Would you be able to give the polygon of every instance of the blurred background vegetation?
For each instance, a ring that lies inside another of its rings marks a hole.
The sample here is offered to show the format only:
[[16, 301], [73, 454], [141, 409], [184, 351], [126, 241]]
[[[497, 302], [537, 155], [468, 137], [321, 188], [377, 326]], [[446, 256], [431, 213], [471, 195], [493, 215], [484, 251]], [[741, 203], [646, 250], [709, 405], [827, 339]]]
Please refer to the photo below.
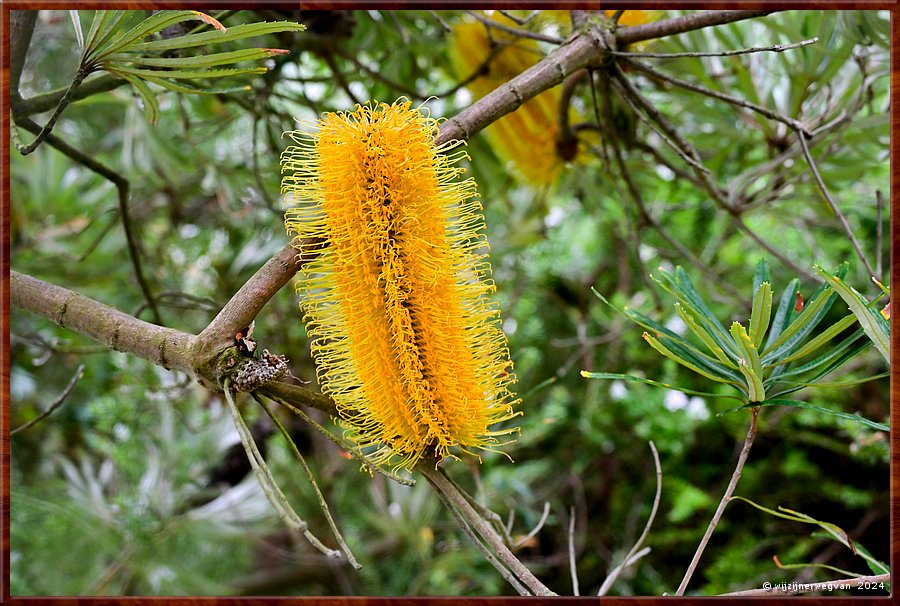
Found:
[[[679, 320], [649, 273], [682, 264], [722, 321], [747, 321], [755, 263], [768, 258], [776, 291], [797, 276], [807, 297], [819, 283], [775, 258], [757, 238], [804, 271], [851, 262], [847, 281], [871, 299], [878, 293], [837, 218], [819, 194], [793, 133], [779, 123], [630, 69], [626, 76], [698, 150], [704, 166], [740, 209], [741, 228], [692, 179], [689, 167], [625, 105], [613, 109], [628, 172], [643, 201], [639, 208], [604, 147], [585, 80], [572, 88], [570, 119], [580, 145], [568, 164], [553, 147], [526, 149], [561, 164], [551, 182], [537, 183], [483, 132], [469, 141], [470, 165], [484, 202], [494, 276], [522, 396], [521, 438], [504, 456], [448, 463], [447, 472], [512, 523], [514, 538], [528, 535], [549, 503], [547, 522], [515, 552], [552, 590], [571, 594], [567, 538], [571, 507], [575, 514], [575, 552], [582, 593], [595, 592], [642, 532], [657, 487], [648, 440], [659, 448], [663, 477], [660, 511], [646, 543], [653, 549], [614, 584], [610, 594], [658, 595], [676, 588], [731, 474], [747, 421], [746, 412], [716, 415], [734, 404], [635, 384], [584, 379], [581, 370], [636, 374], [708, 392], [710, 383], [656, 354], [641, 338], [641, 330], [593, 297], [592, 286], [617, 305], [639, 309], [677, 331]], [[466, 539], [425, 482], [408, 489], [362, 473], [339, 449], [294, 417], [284, 416], [296, 442], [313, 466], [338, 522], [364, 568], [360, 573], [330, 563], [283, 527], [255, 482], [221, 398], [180, 375], [106, 348], [16, 307], [11, 310], [11, 426], [31, 421], [64, 391], [80, 364], [85, 371], [54, 415], [11, 437], [11, 594], [16, 595], [296, 594], [443, 595], [509, 594], [511, 589]], [[452, 116], [471, 104], [479, 88], [453, 65], [454, 27], [474, 17], [455, 11], [243, 11], [210, 12], [226, 26], [274, 20], [302, 21], [309, 29], [233, 43], [227, 50], [260, 46], [291, 50], [268, 60], [266, 73], [234, 78], [250, 90], [196, 96], [157, 89], [160, 119], [149, 125], [133, 88], [122, 86], [75, 102], [64, 111], [53, 134], [129, 179], [131, 218], [138, 234], [145, 273], [165, 325], [197, 334], [241, 285], [286, 242], [279, 202], [281, 133], [325, 111], [344, 110], [370, 99], [424, 101], [434, 117]], [[636, 50], [664, 53], [733, 50], [820, 38], [817, 43], [784, 52], [642, 61], [669, 75], [769, 107], [819, 130], [811, 148], [822, 176], [881, 281], [888, 283], [889, 75], [887, 12], [789, 11], [651, 42]], [[147, 320], [152, 318], [133, 274], [113, 184], [44, 144], [28, 157], [11, 153], [11, 268], [72, 289]], [[880, 560], [889, 560], [888, 435], [870, 428], [807, 410], [767, 409], [737, 493], [771, 509], [782, 505], [839, 526]], [[689, 592], [715, 594], [785, 581], [841, 578], [843, 574], [823, 568], [779, 569], [772, 557], [784, 564], [826, 564], [852, 573], [870, 574], [863, 559], [813, 529], [734, 501], [713, 536]], [[20, 84], [23, 98], [68, 85], [78, 64], [77, 40], [67, 11], [41, 11]], [[264, 348], [289, 356], [296, 377], [315, 377], [295, 292], [285, 287], [258, 316], [254, 335]], [[314, 496], [282, 440], [250, 404], [245, 412], [284, 492], [316, 530], [326, 528]], [[802, 400], [887, 422], [888, 380], [803, 390]], [[562, 39], [570, 33], [568, 15], [521, 12], [511, 26]], [[885, 361], [872, 349], [846, 367], [840, 378], [863, 378], [884, 372]], [[535, 61], [557, 44], [529, 39]], [[542, 114], [521, 109], [518, 118], [542, 129]], [[831, 323], [847, 313], [840, 300], [830, 314]]]

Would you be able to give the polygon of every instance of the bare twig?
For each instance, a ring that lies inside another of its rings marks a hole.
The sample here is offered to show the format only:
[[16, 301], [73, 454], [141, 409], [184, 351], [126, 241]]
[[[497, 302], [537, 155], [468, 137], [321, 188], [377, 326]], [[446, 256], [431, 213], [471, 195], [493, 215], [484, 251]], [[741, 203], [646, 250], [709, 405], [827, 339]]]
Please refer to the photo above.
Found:
[[496, 29], [520, 38], [528, 38], [554, 44], [562, 44], [563, 40], [557, 37], [507, 26], [482, 15], [475, 11], [466, 11], [469, 15], [490, 28]]
[[708, 543], [741, 476], [743, 468], [757, 432], [757, 423], [760, 407], [750, 408], [751, 416], [749, 428], [734, 471], [730, 481], [709, 525], [675, 594], [677, 596], [683, 595], [690, 580]]
[[304, 412], [303, 410], [284, 399], [270, 394], [265, 394], [271, 399], [296, 414], [302, 419], [330, 441], [339, 447], [345, 450], [364, 464], [367, 470], [372, 470], [402, 485], [410, 486], [415, 485], [415, 480], [404, 478], [369, 461], [360, 448], [351, 443], [345, 441], [334, 435]]
[[637, 61], [628, 61], [629, 65], [639, 70], [684, 89], [721, 100], [737, 106], [749, 109], [773, 120], [780, 122], [799, 132], [808, 132], [805, 126], [800, 122], [785, 115], [760, 105], [671, 76]]
[[822, 591], [832, 592], [836, 590], [847, 590], [864, 588], [866, 586], [886, 584], [890, 582], [890, 574], [883, 574], [811, 583], [773, 583], [769, 589], [763, 588], [738, 591], [719, 595], [735, 597], [768, 596], [790, 595]]
[[502, 538], [488, 521], [483, 518], [441, 473], [436, 470], [434, 461], [423, 461], [415, 468], [431, 483], [435, 490], [444, 495], [452, 504], [459, 513], [496, 557], [505, 566], [535, 595], [545, 596], [556, 595], [535, 577], [533, 573], [514, 555], [504, 543]]
[[[82, 67], [79, 67], [67, 91], [60, 99], [53, 113], [48, 120], [46, 124], [37, 131], [35, 139], [29, 145], [17, 145], [17, 149], [21, 155], [26, 156], [32, 153], [48, 137], [62, 113], [68, 105], [73, 99], [73, 94], [87, 75], [88, 71]], [[11, 125], [13, 130], [16, 128], [15, 124]]]
[[341, 558], [341, 552], [327, 547], [309, 531], [308, 524], [296, 514], [278, 485], [257, 446], [249, 429], [246, 425], [238, 408], [228, 379], [226, 379], [223, 386], [226, 401], [243, 446], [259, 483], [267, 499], [275, 509], [279, 516], [292, 531], [303, 534], [314, 547], [330, 558]]
[[579, 585], [576, 564], [574, 538], [574, 533], [576, 518], [574, 506], [570, 508], [570, 516], [568, 532], [568, 550], [570, 573], [572, 582], [573, 594], [575, 596], [580, 596]]
[[613, 23], [617, 25], [622, 15], [624, 14], [625, 10], [623, 9], [617, 9], [610, 18]]
[[733, 10], [729, 11], [705, 11], [693, 13], [685, 16], [630, 27], [618, 30], [616, 36], [619, 48], [646, 40], [665, 37], [718, 25], [764, 16], [778, 11], [768, 10]]
[[477, 535], [473, 528], [458, 510], [453, 501], [438, 488], [431, 479], [426, 477], [432, 485], [443, 504], [452, 514], [457, 523], [482, 554], [485, 558], [518, 593], [523, 596], [531, 596], [535, 595], [525, 587], [513, 573], [510, 568], [500, 561], [497, 557]]
[[818, 188], [823, 198], [832, 210], [837, 216], [841, 223], [845, 234], [851, 242], [858, 257], [863, 263], [867, 271], [870, 276], [875, 275], [874, 270], [863, 252], [861, 246], [848, 222], [846, 218], [830, 194], [818, 170], [816, 163], [811, 154], [806, 140], [806, 136], [802, 131], [797, 133], [803, 152], [803, 154], [812, 173]]
[[698, 57], [731, 56], [762, 52], [772, 52], [779, 53], [813, 44], [819, 41], [819, 37], [814, 37], [800, 42], [784, 45], [778, 44], [765, 47], [756, 47], [727, 51], [699, 52], [661, 53], [615, 51], [610, 54], [617, 56], [635, 58], [660, 58], [664, 59], [686, 57]]
[[287, 442], [295, 457], [300, 463], [316, 495], [319, 506], [325, 516], [334, 537], [351, 566], [358, 570], [362, 568], [347, 545], [334, 520], [329, 507], [319, 487], [314, 474], [286, 429], [278, 418], [261, 397], [254, 393], [253, 397], [262, 407]]
[[78, 380], [83, 376], [85, 368], [83, 364], [78, 366], [75, 373], [65, 388], [57, 398], [51, 403], [49, 407], [35, 418], [11, 430], [9, 435], [13, 435], [21, 431], [31, 428], [42, 421], [59, 408], [71, 392]]
[[[119, 210], [136, 279], [157, 324], [162, 324], [162, 319], [142, 267], [137, 239], [130, 216], [128, 202], [130, 183], [126, 178], [110, 168], [51, 134], [44, 136], [49, 144], [76, 162], [81, 164], [90, 170], [102, 176], [113, 183], [117, 190]], [[23, 127], [32, 132], [40, 132], [40, 127], [29, 119], [25, 119], [20, 123]]]
[[642, 533], [636, 542], [623, 559], [622, 563], [615, 568], [604, 581], [599, 590], [597, 596], [603, 596], [609, 590], [618, 578], [621, 573], [632, 561], [636, 560], [643, 544], [651, 528], [657, 512], [661, 496], [662, 484], [662, 471], [658, 452], [652, 439], [649, 443], [652, 453], [656, 472], [657, 484], [655, 495], [651, 511]]
[[532, 530], [525, 536], [513, 545], [514, 550], [515, 549], [525, 544], [539, 532], [540, 532], [549, 516], [550, 510], [550, 502], [545, 501], [542, 514], [538, 522]]

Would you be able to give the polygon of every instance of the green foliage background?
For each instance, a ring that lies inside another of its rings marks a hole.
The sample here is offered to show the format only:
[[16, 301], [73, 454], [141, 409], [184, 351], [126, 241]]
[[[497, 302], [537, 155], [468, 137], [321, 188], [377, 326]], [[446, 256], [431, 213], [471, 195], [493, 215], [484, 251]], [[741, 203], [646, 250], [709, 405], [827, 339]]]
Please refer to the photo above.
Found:
[[[676, 588], [727, 482], [748, 421], [745, 412], [716, 417], [730, 402], [688, 398], [642, 385], [585, 380], [579, 370], [632, 373], [700, 390], [716, 389], [650, 350], [635, 327], [593, 297], [591, 285], [617, 305], [637, 308], [665, 323], [676, 317], [646, 276], [658, 266], [684, 265], [721, 319], [747, 321], [755, 263], [768, 257], [776, 290], [796, 275], [765, 253], [695, 186], [662, 167], [647, 150], [629, 149], [627, 165], [653, 217], [722, 280], [712, 283], [639, 218], [621, 182], [589, 149], [551, 187], [528, 188], [478, 134], [469, 144], [471, 167], [484, 201], [493, 267], [523, 401], [522, 433], [509, 455], [448, 464], [449, 473], [503, 516], [513, 515], [513, 535], [527, 535], [548, 501], [551, 512], [542, 531], [516, 553], [558, 593], [571, 592], [566, 540], [570, 507], [576, 512], [576, 555], [582, 593], [594, 592], [635, 541], [650, 511], [656, 482], [647, 440], [659, 448], [664, 478], [660, 511], [647, 542], [653, 550], [615, 584], [612, 594], [660, 594]], [[231, 485], [210, 480], [233, 456], [236, 434], [219, 398], [187, 380], [12, 308], [11, 424], [14, 428], [45, 410], [82, 363], [86, 374], [54, 416], [12, 438], [11, 585], [12, 595], [369, 594], [467, 595], [508, 594], [511, 590], [466, 539], [424, 481], [408, 489], [369, 477], [303, 423], [288, 418], [297, 443], [311, 461], [345, 536], [365, 568], [359, 573], [329, 564], [283, 528], [250, 475]], [[67, 108], [54, 133], [112, 167], [131, 181], [131, 212], [140, 232], [144, 264], [167, 325], [197, 334], [256, 269], [287, 242], [279, 212], [280, 133], [325, 111], [349, 109], [358, 100], [424, 99], [454, 88], [445, 27], [463, 16], [453, 11], [240, 11], [222, 18], [226, 26], [275, 19], [304, 21], [310, 29], [240, 43], [292, 50], [270, 60], [266, 74], [244, 77], [252, 91], [212, 95], [159, 94], [160, 122], [151, 127], [128, 86], [92, 96]], [[889, 192], [887, 14], [790, 11], [661, 40], [646, 49], [658, 52], [729, 50], [819, 38], [819, 43], [786, 52], [655, 61], [660, 70], [819, 125], [840, 121], [813, 148], [820, 172], [870, 258], [888, 259], [887, 208], [878, 224], [875, 191]], [[773, 163], [796, 139], [783, 125], [633, 73], [628, 76], [696, 147], [715, 180], [744, 201], [748, 228], [803, 268], [852, 263], [847, 281], [871, 298], [877, 293], [798, 153]], [[737, 492], [767, 507], [785, 506], [838, 525], [881, 560], [888, 561], [888, 442], [884, 433], [805, 410], [773, 409], [762, 413], [760, 432]], [[11, 264], [14, 269], [69, 288], [148, 319], [133, 274], [111, 184], [45, 145], [29, 157], [11, 156]], [[806, 563], [828, 553], [827, 564], [866, 575], [865, 562], [809, 529], [735, 502], [728, 506], [690, 590], [709, 595], [795, 579], [799, 571], [777, 569], [772, 561]], [[42, 10], [22, 80], [23, 97], [68, 84], [77, 62], [77, 44], [66, 12]], [[263, 347], [289, 356], [295, 376], [315, 377], [294, 292], [285, 287], [258, 316], [255, 335]], [[805, 390], [800, 397], [884, 423], [888, 415], [888, 381]], [[302, 516], [324, 530], [314, 496], [278, 435], [262, 440], [276, 476]], [[472, 102], [464, 89], [427, 102], [433, 116], [452, 116]], [[850, 365], [849, 379], [883, 373], [883, 360], [872, 350]], [[641, 123], [636, 136], [676, 166], [685, 165]], [[590, 116], [590, 94], [581, 86], [573, 102]], [[834, 571], [812, 570], [811, 579], [840, 578]], [[817, 283], [804, 277], [801, 292], [811, 294]], [[739, 299], [722, 289], [723, 282], [742, 293]], [[832, 322], [847, 312], [839, 301]], [[565, 26], [545, 25], [565, 36]]]

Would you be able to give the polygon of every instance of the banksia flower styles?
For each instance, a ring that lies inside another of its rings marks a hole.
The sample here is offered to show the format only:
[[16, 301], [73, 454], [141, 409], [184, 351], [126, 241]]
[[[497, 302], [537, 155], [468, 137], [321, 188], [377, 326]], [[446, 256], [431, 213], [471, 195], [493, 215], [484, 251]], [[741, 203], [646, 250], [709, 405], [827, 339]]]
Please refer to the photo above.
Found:
[[320, 385], [335, 401], [349, 438], [369, 453], [371, 462], [410, 469], [424, 456], [443, 457], [500, 447], [499, 438], [515, 429], [492, 430], [490, 426], [515, 416], [510, 385], [514, 379], [497, 306], [487, 298], [495, 287], [491, 281], [483, 219], [473, 179], [460, 180], [464, 170], [453, 165], [466, 156], [462, 150], [446, 156], [459, 142], [436, 147], [437, 123], [405, 102], [358, 107], [354, 113], [325, 113], [317, 133], [288, 132], [295, 144], [282, 153], [283, 192], [287, 194], [285, 224], [300, 253], [307, 238], [315, 239], [318, 256], [303, 267], [297, 282]]

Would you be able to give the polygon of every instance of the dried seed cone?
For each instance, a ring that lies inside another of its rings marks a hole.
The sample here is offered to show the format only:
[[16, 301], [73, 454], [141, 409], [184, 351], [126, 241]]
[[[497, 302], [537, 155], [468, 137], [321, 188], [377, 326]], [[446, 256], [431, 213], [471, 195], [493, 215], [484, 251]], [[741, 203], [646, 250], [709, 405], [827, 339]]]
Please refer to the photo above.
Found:
[[458, 142], [436, 148], [437, 124], [405, 101], [360, 107], [353, 113], [325, 113], [317, 133], [287, 132], [295, 144], [282, 153], [283, 193], [287, 193], [285, 223], [301, 255], [308, 237], [321, 241], [318, 257], [305, 265], [296, 281], [320, 385], [335, 401], [349, 437], [370, 453], [372, 462], [410, 469], [425, 455], [433, 455], [439, 460], [458, 451], [492, 450], [501, 445], [499, 438], [515, 429], [490, 430], [494, 424], [513, 418], [512, 368], [497, 306], [487, 297], [493, 290], [482, 211], [473, 179], [461, 179], [465, 169], [453, 166], [467, 154], [461, 151], [446, 155]]

